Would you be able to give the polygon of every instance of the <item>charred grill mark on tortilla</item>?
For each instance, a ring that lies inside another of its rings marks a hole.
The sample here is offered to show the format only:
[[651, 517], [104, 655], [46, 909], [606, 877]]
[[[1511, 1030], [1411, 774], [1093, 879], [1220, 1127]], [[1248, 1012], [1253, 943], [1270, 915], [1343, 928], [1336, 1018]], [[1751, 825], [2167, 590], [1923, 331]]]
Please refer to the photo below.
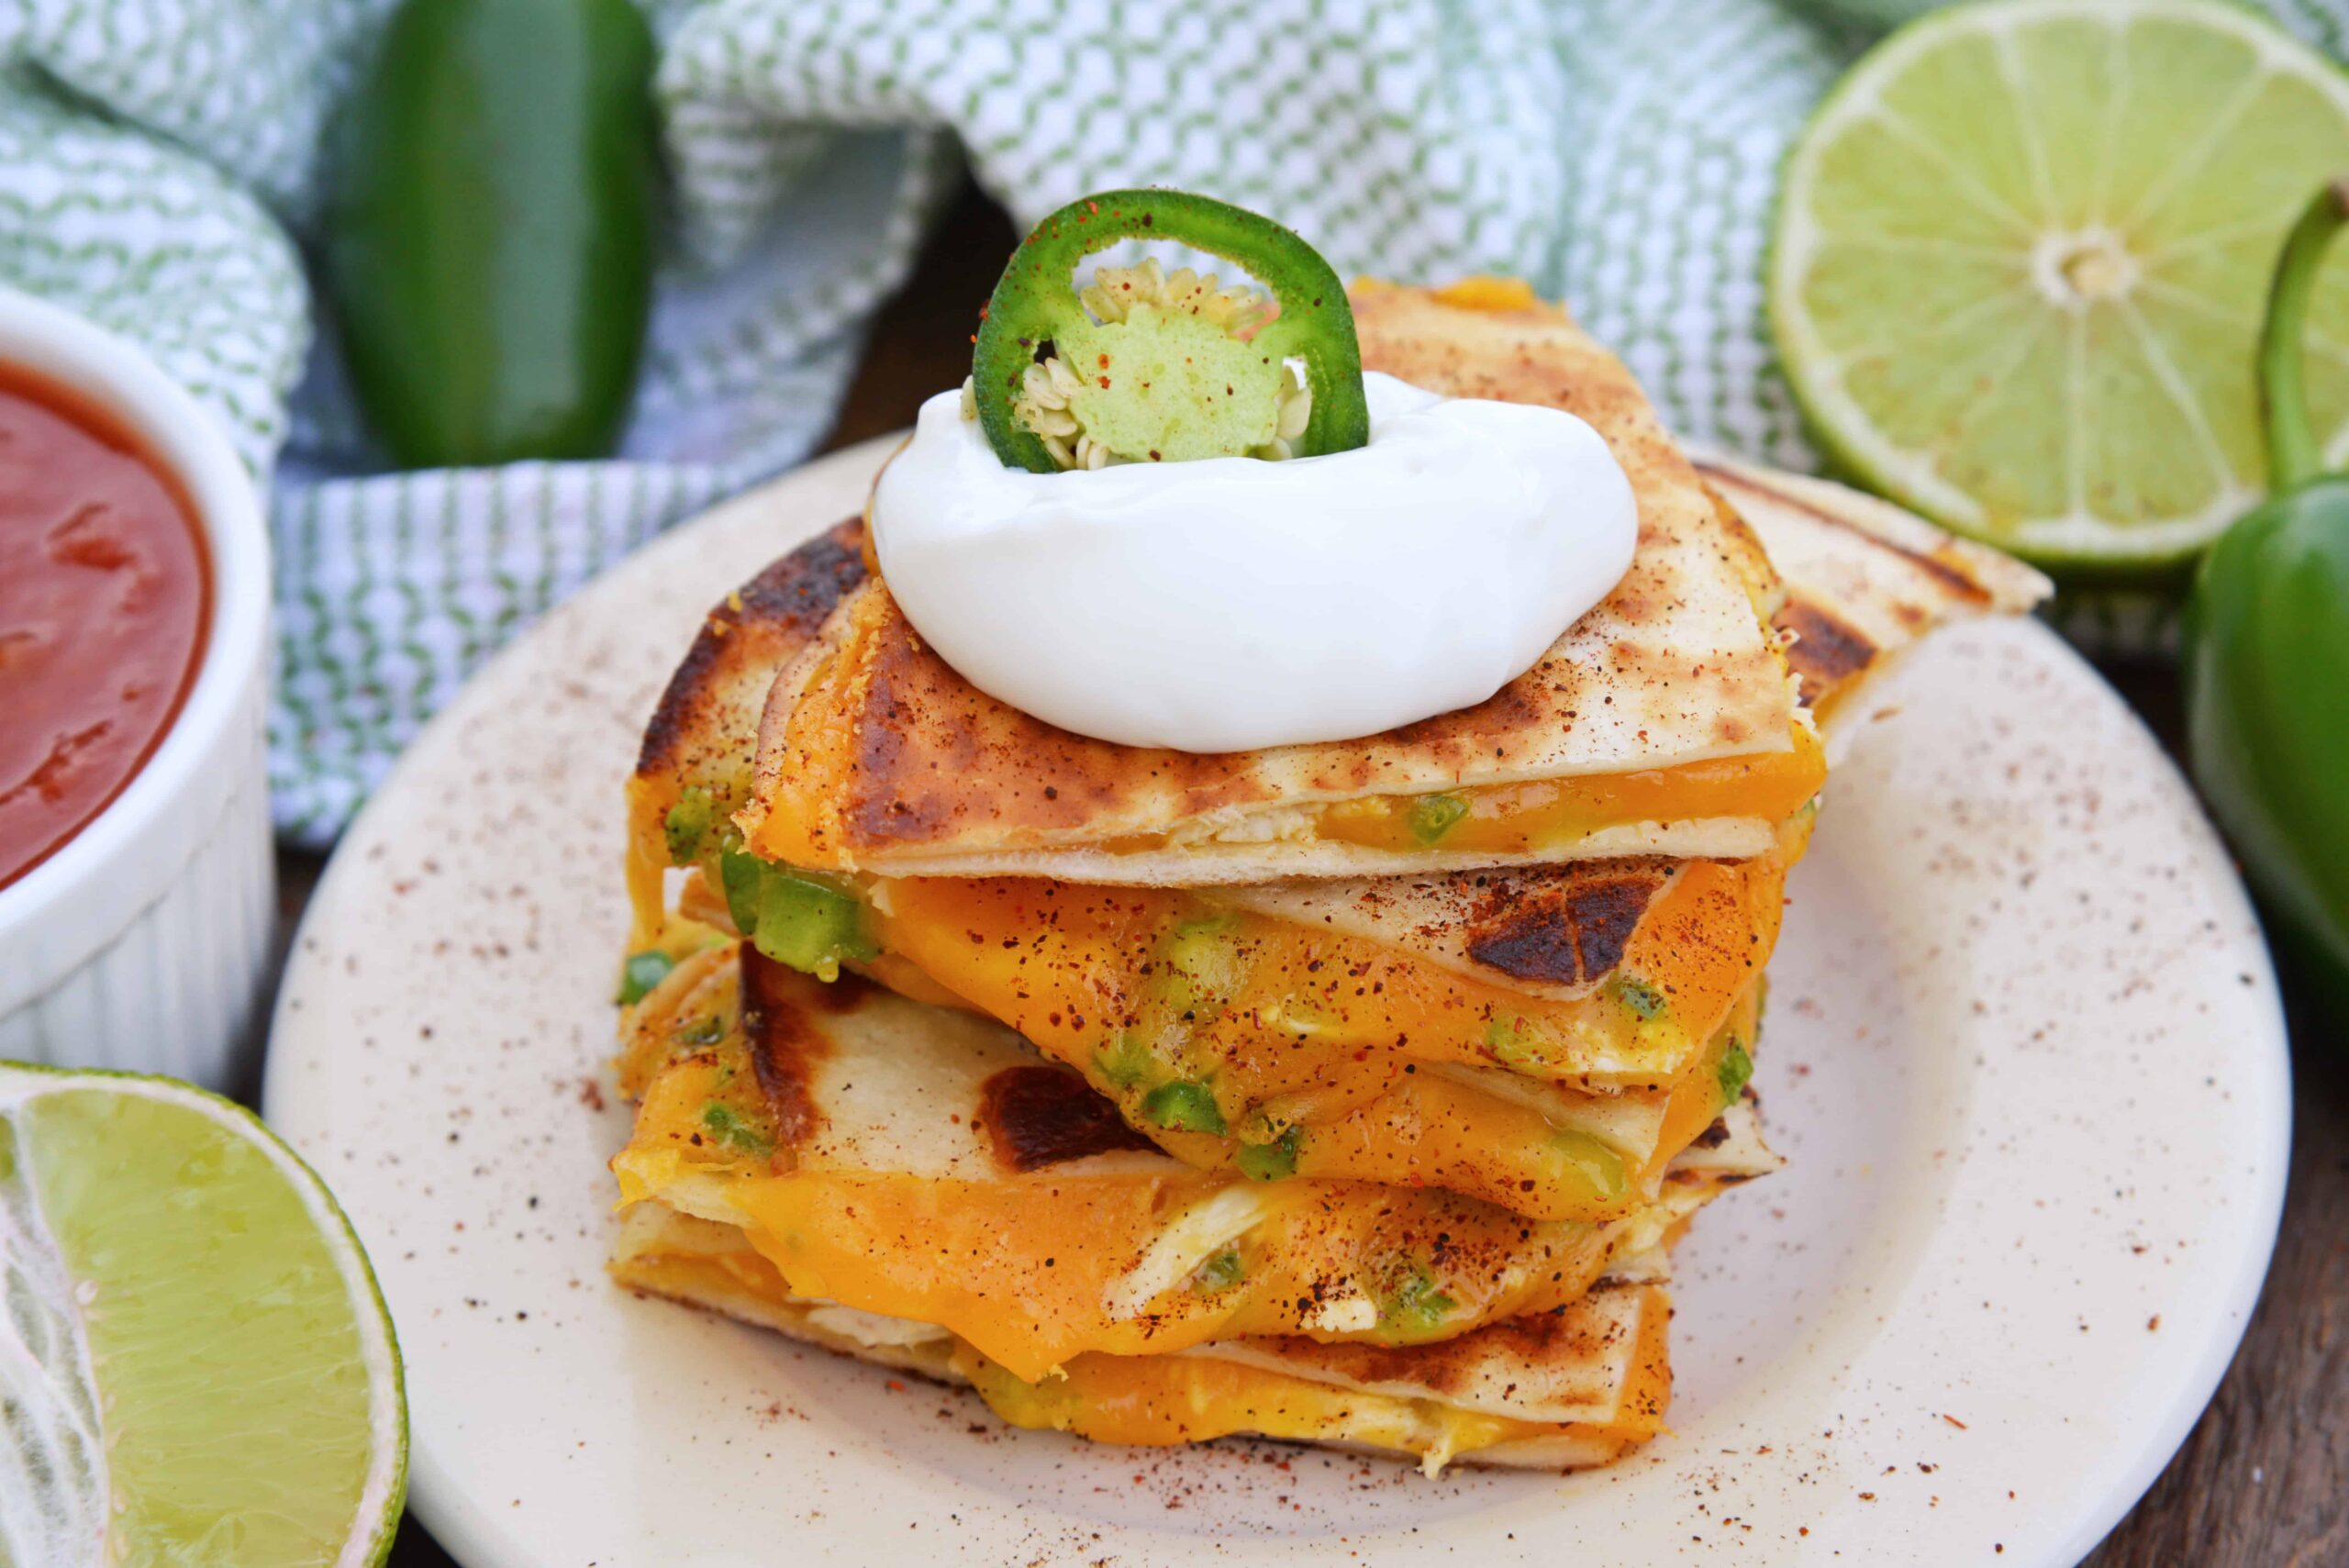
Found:
[[1814, 706], [1824, 695], [1867, 669], [1880, 651], [1865, 635], [1819, 606], [1789, 596], [1773, 621], [1779, 629], [1795, 633], [1795, 639], [1787, 651], [1787, 662], [1800, 679], [1802, 701]]
[[[1076, 828], [1129, 803], [1137, 788], [1176, 790], [1192, 812], [1270, 799], [1272, 790], [1245, 775], [1245, 757], [1120, 747], [1063, 730], [977, 692], [918, 638], [882, 582], [863, 584], [829, 634], [832, 656], [813, 678], [800, 702], [829, 707], [824, 725], [793, 756], [794, 770], [823, 781], [852, 840], [868, 844], [939, 842], [976, 822], [1012, 822], [1050, 830]], [[844, 747], [838, 737], [843, 724], [852, 737]]]
[[639, 774], [682, 771], [685, 748], [708, 729], [707, 710], [719, 686], [732, 673], [773, 673], [824, 620], [841, 599], [866, 579], [863, 519], [852, 517], [774, 562], [711, 610], [668, 684], [645, 731], [637, 765]]
[[976, 1118], [999, 1164], [1015, 1173], [1026, 1173], [1097, 1154], [1121, 1151], [1156, 1151], [1156, 1146], [1126, 1125], [1115, 1106], [1074, 1072], [1063, 1067], [1037, 1065], [1008, 1068], [992, 1074], [982, 1085]]
[[[1775, 653], [1668, 651], [1615, 636], [1590, 666], [1586, 649], [1563, 646], [1484, 702], [1358, 742], [1235, 753], [1192, 753], [1115, 745], [1062, 730], [973, 688], [917, 635], [882, 582], [858, 586], [829, 631], [830, 654], [795, 699], [779, 732], [789, 804], [812, 824], [835, 815], [850, 847], [872, 850], [972, 841], [993, 849], [1125, 817], [1156, 828], [1288, 797], [1341, 796], [1381, 790], [1390, 770], [1408, 765], [1454, 773], [1507, 767], [1575, 730], [1585, 706], [1632, 688], [1658, 714], [1701, 717], [1712, 744], [1746, 745], [1759, 728], [1751, 693], [1780, 679]], [[1667, 557], [1637, 561], [1608, 602], [1610, 624], [1634, 632], [1686, 595], [1684, 564]]]
[[[743, 943], [739, 946], [741, 969], [741, 1018], [756, 1078], [772, 1113], [777, 1147], [797, 1150], [823, 1125], [824, 1117], [812, 1094], [813, 1069], [834, 1050], [831, 1040], [801, 1006], [812, 982]], [[845, 973], [830, 987], [818, 985], [816, 993], [828, 1010], [847, 1010], [861, 1003], [870, 984]]]
[[1620, 963], [1643, 916], [1672, 880], [1673, 863], [1664, 859], [1645, 859], [1542, 869], [1549, 874], [1519, 873], [1497, 885], [1468, 914], [1466, 952], [1474, 962], [1516, 979], [1558, 984], [1585, 984], [1611, 973]]
[[1609, 1350], [1638, 1331], [1638, 1323], [1565, 1308], [1486, 1324], [1453, 1339], [1401, 1347], [1357, 1341], [1326, 1342], [1280, 1335], [1251, 1341], [1263, 1351], [1358, 1388], [1408, 1384], [1446, 1399], [1470, 1393], [1498, 1359], [1531, 1367], [1551, 1364], [1586, 1364], [1602, 1360]]

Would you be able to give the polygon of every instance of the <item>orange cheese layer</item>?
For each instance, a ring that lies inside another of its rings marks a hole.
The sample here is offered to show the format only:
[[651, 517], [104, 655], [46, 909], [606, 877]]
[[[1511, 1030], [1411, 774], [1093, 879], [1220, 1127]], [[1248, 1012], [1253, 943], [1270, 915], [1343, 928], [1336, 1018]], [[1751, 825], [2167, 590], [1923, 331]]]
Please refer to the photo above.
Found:
[[[1724, 818], [1782, 821], [1813, 797], [1826, 780], [1824, 750], [1809, 728], [1796, 724], [1790, 751], [1697, 762], [1663, 768], [1511, 784], [1472, 785], [1431, 795], [1376, 796], [1328, 803], [1315, 811], [1314, 836], [1404, 855], [1419, 856], [1431, 849], [1513, 854], [1565, 851], [1603, 828]], [[800, 811], [776, 810], [762, 820], [754, 841], [757, 851], [779, 862], [816, 868], [839, 868], [842, 859]], [[1174, 842], [1174, 834], [1158, 830], [1085, 840], [1081, 846], [1113, 855], [1160, 851]], [[1436, 799], [1463, 803], [1466, 809], [1441, 834], [1427, 837], [1425, 806]]]
[[[1605, 1220], [1629, 1214], [1652, 1198], [1664, 1170], [1731, 1104], [1720, 1076], [1726, 1051], [1750, 1044], [1759, 1006], [1756, 990], [1715, 1040], [1692, 1058], [1669, 1088], [1661, 1132], [1644, 1158], [1627, 1158], [1597, 1134], [1552, 1121], [1525, 1106], [1445, 1078], [1416, 1073], [1359, 1110], [1328, 1124], [1311, 1124], [1298, 1141], [1297, 1174], [1339, 1176], [1403, 1187], [1436, 1186], [1482, 1199], [1534, 1218]], [[1214, 1152], [1206, 1140], [1177, 1133], [1153, 1135], [1180, 1159], [1206, 1164]]]
[[[811, 1174], [747, 1179], [728, 1191], [752, 1244], [798, 1293], [949, 1328], [1018, 1373], [1034, 1379], [1087, 1351], [1158, 1355], [1213, 1339], [1297, 1332], [1322, 1339], [1398, 1340], [1394, 1326], [1343, 1332], [1298, 1314], [1298, 1301], [1312, 1299], [1330, 1250], [1373, 1272], [1380, 1265], [1367, 1233], [1375, 1205], [1319, 1203], [1300, 1193], [1234, 1246], [1238, 1282], [1219, 1288], [1212, 1253], [1141, 1308], [1113, 1309], [1111, 1294], [1176, 1214], [1219, 1190], [1214, 1177], [1141, 1181], [1083, 1177], [1050, 1184], [977, 1184]], [[1595, 1229], [1548, 1249], [1540, 1272], [1505, 1267], [1465, 1277], [1445, 1269], [1442, 1283], [1460, 1330], [1493, 1318], [1546, 1310], [1583, 1295], [1607, 1264], [1609, 1247]], [[1329, 1228], [1341, 1233], [1299, 1240], [1299, 1228]], [[1497, 1256], [1500, 1237], [1479, 1239]]]
[[1664, 999], [1663, 1012], [1627, 1001], [1618, 986], [1566, 999], [1532, 996], [1367, 939], [1218, 906], [1182, 889], [1099, 887], [1023, 878], [896, 879], [876, 896], [874, 933], [883, 949], [1048, 1051], [1083, 1067], [1119, 1032], [1145, 1020], [1154, 991], [1164, 989], [1169, 941], [1184, 926], [1212, 920], [1227, 965], [1208, 1012], [1193, 986], [1183, 1021], [1187, 1051], [1201, 1070], [1219, 1072], [1218, 1100], [1245, 1115], [1281, 1096], [1316, 1090], [1354, 1106], [1383, 1091], [1414, 1061], [1493, 1066], [1604, 1090], [1669, 1082], [1719, 1029], [1768, 959], [1782, 920], [1784, 879], [1802, 843], [1797, 826], [1773, 852], [1743, 862], [1690, 862], [1639, 924], [1614, 973]]
[[823, 1169], [763, 1173], [756, 1151], [711, 1138], [706, 1106], [724, 1103], [736, 1080], [698, 1058], [666, 1068], [647, 1084], [632, 1143], [613, 1161], [624, 1203], [685, 1196], [682, 1178], [713, 1180], [728, 1213], [796, 1294], [949, 1328], [1023, 1377], [1037, 1378], [1085, 1351], [1160, 1354], [1212, 1339], [1273, 1334], [1394, 1343], [1443, 1338], [1491, 1320], [1548, 1310], [1580, 1297], [1627, 1238], [1581, 1224], [1541, 1225], [1445, 1192], [1387, 1193], [1360, 1183], [1253, 1183], [1229, 1174], [1030, 1176], [978, 1181]]
[[631, 775], [626, 786], [628, 834], [623, 870], [632, 919], [628, 947], [630, 952], [651, 950], [659, 940], [666, 921], [666, 874], [670, 865], [663, 826], [666, 815], [677, 802], [681, 786], [674, 778]]
[[[1729, 1049], [1751, 1043], [1759, 995], [1753, 992], [1726, 1029], [1690, 1062], [1667, 1090], [1660, 1132], [1651, 1145], [1628, 1152], [1595, 1131], [1576, 1125], [1572, 1106], [1560, 1119], [1478, 1087], [1432, 1073], [1406, 1073], [1392, 1088], [1342, 1116], [1298, 1122], [1293, 1171], [1297, 1176], [1369, 1182], [1399, 1188], [1442, 1187], [1542, 1221], [1603, 1221], [1624, 1217], [1653, 1199], [1664, 1170], [1727, 1107], [1720, 1066]], [[1176, 1158], [1203, 1168], [1229, 1164], [1239, 1151], [1239, 1140], [1153, 1127], [1143, 1114], [1136, 1121]]]
[[[1450, 1190], [1542, 1220], [1601, 1221], [1623, 1217], [1652, 1199], [1664, 1168], [1726, 1107], [1721, 1068], [1731, 1051], [1751, 1051], [1758, 1028], [1760, 987], [1750, 984], [1732, 1003], [1710, 1040], [1686, 1050], [1663, 1017], [1640, 1025], [1621, 1051], [1639, 1052], [1651, 1075], [1615, 1095], [1543, 1086], [1520, 1098], [1505, 1091], [1510, 1076], [1489, 1065], [1470, 1076], [1415, 1064], [1405, 1053], [1297, 1039], [1282, 1042], [1238, 1027], [1230, 1065], [1192, 1050], [1194, 1079], [1221, 1108], [1226, 1130], [1185, 1129], [1157, 1113], [1150, 1084], [1120, 1075], [1120, 1062], [1098, 1049], [1104, 1037], [1075, 1027], [1082, 1019], [1030, 1018], [1013, 1004], [1044, 1000], [986, 994], [963, 1006], [1009, 1009], [1039, 1047], [1072, 1064], [1135, 1126], [1184, 1162], [1207, 1170], [1247, 1169], [1272, 1144], [1286, 1150], [1286, 1164], [1270, 1173]], [[930, 973], [896, 953], [885, 953], [869, 968], [898, 992], [934, 1002], [944, 988]], [[1538, 1039], [1540, 1023], [1511, 1012], [1500, 1039], [1512, 1055]], [[731, 1018], [731, 997], [688, 1011]], [[948, 943], [946, 951], [994, 957], [1003, 950]], [[739, 1074], [729, 1093], [739, 1102], [754, 1085]], [[723, 913], [700, 900], [687, 906], [716, 919]], [[680, 981], [706, 959], [680, 966]]]
[[[1399, 1396], [1351, 1391], [1265, 1368], [1202, 1357], [1080, 1355], [1066, 1365], [1061, 1377], [1025, 1381], [965, 1341], [952, 1342], [949, 1363], [1004, 1420], [1017, 1427], [1066, 1430], [1106, 1443], [1164, 1446], [1250, 1432], [1294, 1440], [1357, 1443], [1419, 1457], [1434, 1468], [1455, 1457], [1514, 1439], [1572, 1438], [1590, 1445], [1585, 1462], [1603, 1462], [1659, 1433], [1671, 1386], [1664, 1309], [1644, 1312], [1634, 1369], [1609, 1421], [1554, 1424], [1512, 1419]], [[783, 1318], [806, 1304], [759, 1255], [749, 1251], [722, 1253], [643, 1253], [617, 1266], [623, 1282], [704, 1305], [746, 1296], [761, 1306], [734, 1308], [740, 1316]]]
[[1022, 1381], [982, 1356], [958, 1352], [954, 1364], [998, 1417], [1016, 1427], [1065, 1431], [1096, 1441], [1139, 1446], [1175, 1446], [1243, 1433], [1299, 1441], [1346, 1441], [1442, 1461], [1508, 1440], [1568, 1429], [1485, 1415], [1420, 1399], [1358, 1393], [1251, 1365], [1204, 1357], [1081, 1357], [1062, 1376], [1040, 1383]]
[[[877, 977], [918, 1000], [958, 1003], [1000, 1018], [1048, 1051], [1080, 1065], [1145, 1010], [1163, 941], [1180, 925], [1210, 917], [1228, 924], [1242, 973], [1212, 1018], [1186, 1008], [1186, 1050], [1219, 1074], [1216, 1092], [1230, 1121], [1253, 1116], [1287, 1095], [1312, 1094], [1323, 1106], [1364, 1105], [1415, 1060], [1500, 1066], [1604, 1092], [1670, 1081], [1711, 1036], [1770, 956], [1782, 917], [1784, 878], [1801, 851], [1809, 818], [1794, 817], [1771, 852], [1742, 862], [1689, 862], [1636, 929], [1615, 973], [1666, 998], [1665, 1015], [1651, 1018], [1606, 990], [1570, 999], [1535, 997], [1362, 938], [1217, 907], [1186, 890], [1097, 887], [1031, 878], [928, 878], [887, 880], [874, 914]], [[639, 779], [631, 782], [628, 877], [635, 924], [632, 951], [655, 945], [662, 929], [665, 851], [660, 825], [675, 792]]]
[[[930, 879], [891, 884], [875, 932], [887, 953], [1083, 1073], [1136, 1126], [1188, 1163], [1215, 1167], [1293, 1133], [1295, 1173], [1452, 1188], [1542, 1219], [1614, 1218], [1642, 1201], [1651, 1177], [1723, 1108], [1717, 1071], [1729, 1046], [1751, 1047], [1757, 973], [1777, 931], [1783, 864], [1694, 862], [1668, 897], [1721, 904], [1739, 917], [1716, 924], [1720, 954], [1633, 941], [1637, 958], [1670, 978], [1648, 982], [1664, 1009], [1644, 1019], [1619, 995], [1546, 1002], [1489, 985], [1364, 940], [1249, 914], [1217, 915], [1215, 940], [1238, 960], [1219, 1007], [1194, 983], [1168, 1000], [1164, 936], [1205, 906], [1179, 891], [1092, 888], [1033, 881]], [[1626, 1148], [1609, 1135], [1607, 1095], [1566, 1088], [1538, 1106], [1422, 1067], [1430, 1061], [1492, 1070], [1580, 1067], [1603, 1089], [1665, 1095], [1664, 1141]], [[1170, 1077], [1212, 1098], [1221, 1129], [1167, 1118], [1152, 1095]], [[1686, 933], [1689, 922], [1664, 919], [1642, 929]]]
[[1565, 848], [1604, 828], [1641, 823], [1747, 817], [1775, 823], [1790, 816], [1820, 791], [1827, 773], [1824, 751], [1811, 729], [1798, 724], [1790, 751], [1692, 762], [1670, 768], [1464, 788], [1452, 795], [1466, 810], [1433, 839], [1422, 836], [1427, 797], [1375, 797], [1334, 803], [1319, 812], [1316, 831], [1319, 837], [1405, 854], [1429, 849], [1517, 853]]
[[1207, 1357], [1080, 1357], [1053, 1380], [1024, 1381], [960, 1347], [953, 1363], [999, 1417], [1017, 1426], [1069, 1431], [1096, 1441], [1166, 1447], [1246, 1432], [1297, 1440], [1352, 1441], [1421, 1456], [1435, 1469], [1452, 1458], [1513, 1440], [1570, 1435], [1602, 1445], [1592, 1459], [1611, 1458], [1659, 1433], [1671, 1393], [1665, 1310], [1643, 1313], [1634, 1364], [1611, 1420], [1602, 1423], [1553, 1424], [1515, 1419], [1419, 1398], [1328, 1385], [1266, 1367]]

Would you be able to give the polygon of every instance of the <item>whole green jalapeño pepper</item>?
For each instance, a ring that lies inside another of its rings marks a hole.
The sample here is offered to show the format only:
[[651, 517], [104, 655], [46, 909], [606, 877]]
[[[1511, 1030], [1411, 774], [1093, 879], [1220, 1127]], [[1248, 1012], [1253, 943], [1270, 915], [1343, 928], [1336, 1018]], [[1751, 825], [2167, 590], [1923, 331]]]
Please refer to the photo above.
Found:
[[2288, 236], [2275, 273], [2258, 357], [2271, 497], [2224, 533], [2199, 567], [2184, 623], [2184, 681], [2189, 751], [2196, 781], [2264, 900], [2275, 935], [2349, 997], [2349, 474], [2320, 473], [2321, 451], [2306, 409], [2300, 338], [2310, 300], [2327, 246], [2349, 218], [2349, 179], [2321, 191]]
[[[1015, 252], [989, 300], [975, 342], [973, 385], [977, 417], [992, 450], [1008, 465], [1042, 473], [1115, 462], [1175, 462], [1223, 456], [1313, 456], [1362, 447], [1369, 434], [1355, 326], [1341, 283], [1328, 262], [1297, 234], [1256, 214], [1202, 195], [1159, 190], [1120, 190], [1083, 197], [1046, 217]], [[1221, 289], [1185, 269], [1168, 276], [1151, 261], [1138, 268], [1102, 268], [1080, 296], [1071, 280], [1083, 259], [1125, 239], [1162, 239], [1208, 252], [1241, 267], [1266, 290]]]
[[335, 127], [334, 170], [317, 253], [357, 401], [386, 450], [404, 468], [601, 457], [610, 451], [629, 408], [651, 302], [658, 169], [651, 32], [630, 0], [406, 0], [393, 12]]

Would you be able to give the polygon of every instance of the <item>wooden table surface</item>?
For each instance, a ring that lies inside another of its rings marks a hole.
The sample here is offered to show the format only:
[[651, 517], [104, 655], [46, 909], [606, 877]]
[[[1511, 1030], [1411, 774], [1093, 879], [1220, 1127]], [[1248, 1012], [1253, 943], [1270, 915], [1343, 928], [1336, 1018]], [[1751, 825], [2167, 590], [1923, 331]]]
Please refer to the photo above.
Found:
[[[2297, 1045], [2294, 1153], [2282, 1230], [2266, 1290], [2240, 1352], [2206, 1414], [2154, 1487], [2087, 1561], [2094, 1568], [2342, 1568], [2349, 1563], [2349, 1040], [2343, 1020], [2317, 1018], [2287, 981]], [[968, 368], [968, 332], [1015, 237], [1003, 214], [968, 184], [932, 238], [910, 284], [882, 311], [828, 450], [909, 425], [922, 397], [955, 384]], [[2167, 668], [2121, 667], [2107, 673], [2174, 751], [2178, 731], [2176, 680]], [[451, 1561], [412, 1519], [391, 1553], [392, 1568], [451, 1568]], [[289, 928], [317, 876], [317, 857], [291, 853], [280, 856]], [[777, 1562], [791, 1560], [787, 1543], [777, 1542]]]

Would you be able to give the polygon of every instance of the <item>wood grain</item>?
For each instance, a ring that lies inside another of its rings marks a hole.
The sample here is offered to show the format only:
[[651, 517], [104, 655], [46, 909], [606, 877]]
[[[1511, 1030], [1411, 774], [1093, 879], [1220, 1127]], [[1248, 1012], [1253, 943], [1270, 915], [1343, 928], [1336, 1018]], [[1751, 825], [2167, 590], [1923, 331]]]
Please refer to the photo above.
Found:
[[[2342, 1568], [2349, 1563], [2349, 1030], [2346, 1019], [2317, 1018], [2288, 979], [2297, 1051], [2295, 1147], [2280, 1241], [2263, 1296], [2237, 1358], [2203, 1418], [2153, 1490], [2087, 1561], [2087, 1568]], [[1016, 235], [1005, 216], [969, 183], [933, 236], [908, 286], [882, 311], [827, 448], [842, 446], [908, 425], [923, 397], [956, 384], [968, 370], [969, 333]], [[2166, 667], [2133, 665], [2107, 672], [2173, 751], [2178, 736], [2176, 679]], [[453, 1568], [451, 1560], [412, 1522], [390, 1554], [391, 1568]], [[316, 857], [290, 853], [281, 858], [290, 908], [297, 908], [316, 875]]]

